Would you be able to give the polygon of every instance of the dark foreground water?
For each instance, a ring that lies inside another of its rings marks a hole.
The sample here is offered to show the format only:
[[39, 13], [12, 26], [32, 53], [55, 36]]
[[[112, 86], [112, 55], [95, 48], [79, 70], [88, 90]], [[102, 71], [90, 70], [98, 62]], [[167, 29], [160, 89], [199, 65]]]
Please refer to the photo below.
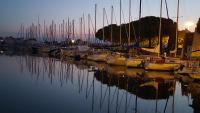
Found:
[[[46, 57], [22, 56], [12, 56], [0, 55], [0, 113], [200, 113], [200, 82], [186, 76], [178, 76], [174, 79], [174, 75], [167, 73], [145, 72], [139, 69], [126, 69], [122, 67], [114, 67], [96, 63], [83, 61], [81, 62], [76, 62], [68, 60], [62, 61], [55, 59]], [[99, 68], [92, 67], [94, 66], [99, 67]]]

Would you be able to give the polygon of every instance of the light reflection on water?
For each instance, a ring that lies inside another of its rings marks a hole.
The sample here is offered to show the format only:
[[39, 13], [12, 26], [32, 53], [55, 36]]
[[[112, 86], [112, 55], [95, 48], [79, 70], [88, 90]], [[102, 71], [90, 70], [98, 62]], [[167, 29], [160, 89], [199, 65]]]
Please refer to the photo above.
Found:
[[127, 69], [123, 67], [109, 66], [105, 64], [92, 62], [82, 61], [79, 62], [70, 60], [61, 61], [57, 59], [47, 57], [25, 56], [0, 56], [0, 67], [2, 71], [0, 73], [0, 89], [2, 93], [0, 93], [0, 111], [6, 113], [61, 113], [80, 113], [84, 112], [89, 113], [194, 113], [199, 113], [199, 109], [198, 107], [200, 103], [200, 83], [187, 77], [181, 77], [181, 79], [174, 79], [174, 75], [169, 73], [146, 72], [141, 69]]

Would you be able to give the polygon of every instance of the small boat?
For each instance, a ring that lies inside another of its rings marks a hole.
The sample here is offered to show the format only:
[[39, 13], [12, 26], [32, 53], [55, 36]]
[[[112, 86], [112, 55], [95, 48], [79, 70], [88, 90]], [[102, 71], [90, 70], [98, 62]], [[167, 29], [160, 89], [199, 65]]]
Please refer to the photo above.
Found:
[[161, 71], [174, 71], [179, 69], [180, 67], [180, 63], [174, 62], [170, 60], [166, 60], [166, 58], [162, 57], [164, 58], [158, 57], [151, 57], [149, 62], [145, 62], [145, 67], [144, 65], [145, 70]]
[[107, 60], [107, 64], [111, 65], [120, 66], [126, 66], [126, 57], [125, 57], [121, 55], [119, 54], [121, 53], [116, 53], [118, 54], [113, 54], [109, 56], [108, 56]]
[[146, 63], [145, 66], [145, 70], [149, 70], [162, 71], [174, 71], [179, 69], [180, 65], [181, 64], [173, 63]]
[[66, 57], [74, 57], [75, 55], [75, 49], [77, 48], [73, 47], [69, 47], [65, 48], [61, 48], [60, 50], [61, 54], [60, 53], [61, 57], [65, 58]]
[[90, 60], [98, 62], [106, 62], [108, 57], [110, 54], [109, 52], [100, 52], [98, 53], [99, 52], [95, 53], [92, 55], [88, 55], [88, 60]]
[[126, 67], [135, 68], [142, 68], [143, 67], [142, 63], [143, 64], [144, 59], [140, 58], [136, 58], [132, 57], [133, 58], [128, 58], [126, 61]]

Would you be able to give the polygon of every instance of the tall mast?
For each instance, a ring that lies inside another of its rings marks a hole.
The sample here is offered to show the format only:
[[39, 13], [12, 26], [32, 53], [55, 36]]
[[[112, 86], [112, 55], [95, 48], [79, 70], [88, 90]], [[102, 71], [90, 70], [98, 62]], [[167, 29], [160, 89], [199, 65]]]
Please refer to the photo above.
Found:
[[105, 17], [105, 8], [103, 8], [103, 43], [105, 40], [105, 32], [104, 27], [105, 27], [104, 23], [105, 19], [104, 21]]
[[64, 30], [65, 32], [64, 28], [65, 30], [65, 22], [63, 18], [63, 23], [62, 30], [63, 34], [62, 32], [62, 38], [64, 38], [65, 34]]
[[142, 0], [140, 0], [139, 13], [139, 39], [137, 40], [138, 46], [141, 38], [141, 16], [142, 4]]
[[131, 31], [130, 33], [131, 29], [131, 23], [130, 25], [131, 19], [131, 0], [129, 0], [129, 33], [128, 40], [128, 44], [130, 47], [130, 43]]
[[139, 13], [139, 21], [141, 18], [141, 14], [142, 4], [142, 0], [140, 0], [140, 4]]
[[69, 40], [70, 34], [70, 21], [68, 17], [68, 34], [67, 32], [68, 36], [68, 40]]
[[81, 16], [80, 21], [80, 39], [83, 40], [82, 33], [83, 35], [82, 30], [82, 25], [83, 21], [82, 23], [83, 19]]
[[112, 26], [113, 22], [113, 6], [111, 6], [111, 45], [113, 42], [113, 26], [112, 28], [113, 24]]
[[24, 37], [24, 33], [25, 29], [23, 24], [22, 29], [22, 37], [24, 40], [25, 35]]
[[122, 24], [121, 20], [122, 10], [121, 12], [122, 8], [122, 4], [121, 0], [120, 1], [120, 46], [122, 43], [122, 31], [121, 22]]
[[83, 13], [83, 29], [84, 39], [84, 41], [86, 37], [85, 26], [85, 15]]
[[160, 9], [160, 19], [159, 30], [159, 34], [158, 41], [159, 45], [158, 45], [160, 48], [158, 54], [158, 56], [160, 56], [161, 48], [162, 50], [161, 44], [162, 46], [161, 42], [162, 43], [161, 39], [162, 27], [162, 10], [163, 0], [161, 0]]
[[88, 43], [89, 45], [90, 37], [90, 14], [88, 14]]
[[73, 18], [72, 22], [72, 26], [73, 32], [72, 30], [73, 36], [73, 40], [75, 40], [75, 20]]
[[176, 57], [178, 46], [178, 34], [179, 20], [179, 6], [180, 8], [179, 4], [180, 6], [180, 1], [178, 0], [177, 5], [177, 22], [176, 26], [177, 24], [176, 29], [176, 35], [175, 48], [175, 57]]
[[95, 4], [95, 26], [94, 31], [95, 33], [94, 34], [96, 39], [96, 25], [97, 13], [96, 15], [97, 11], [97, 4]]
[[44, 34], [43, 38], [46, 38], [46, 29], [45, 31], [46, 27], [46, 24], [44, 19]]
[[38, 40], [40, 40], [40, 19], [38, 15]]

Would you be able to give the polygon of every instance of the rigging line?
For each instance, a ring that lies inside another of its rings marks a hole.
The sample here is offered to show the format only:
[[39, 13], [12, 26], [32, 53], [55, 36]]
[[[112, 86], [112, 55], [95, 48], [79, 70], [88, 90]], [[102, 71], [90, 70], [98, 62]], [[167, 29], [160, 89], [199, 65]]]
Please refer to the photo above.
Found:
[[105, 10], [105, 15], [107, 23], [109, 26], [109, 22], [108, 17], [106, 12], [106, 8]]
[[[128, 31], [126, 26], [125, 24], [125, 29], [127, 38], [128, 38]], [[125, 18], [123, 10], [122, 9], [122, 14], [124, 22], [125, 23]]]
[[92, 29], [94, 37], [95, 35], [95, 29], [93, 23], [92, 18], [90, 18]]
[[117, 26], [117, 19], [114, 8], [113, 9], [113, 14], [115, 18], [115, 22]]
[[[139, 40], [135, 37], [137, 37], [136, 34], [134, 24], [134, 22], [132, 22], [132, 25], [134, 36], [136, 42]], [[132, 19], [134, 18], [132, 17], [131, 17]]]
[[166, 9], [167, 15], [168, 20], [169, 18], [169, 14], [168, 7], [167, 0], [165, 0]]

